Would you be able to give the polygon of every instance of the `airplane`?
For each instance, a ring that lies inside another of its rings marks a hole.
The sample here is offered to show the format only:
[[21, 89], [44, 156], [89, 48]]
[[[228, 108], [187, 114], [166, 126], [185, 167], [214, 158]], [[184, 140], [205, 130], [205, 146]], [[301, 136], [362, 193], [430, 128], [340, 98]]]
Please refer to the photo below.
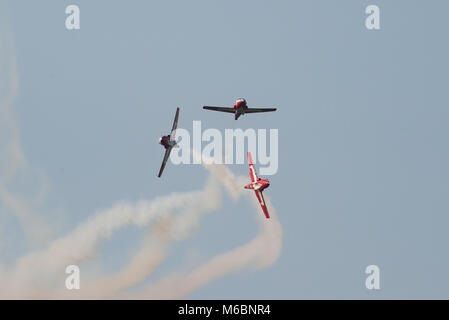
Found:
[[275, 108], [248, 108], [246, 100], [242, 98], [236, 100], [236, 102], [233, 107], [223, 107], [207, 106], [203, 106], [203, 109], [217, 111], [230, 113], [234, 113], [235, 115], [235, 120], [236, 120], [242, 115], [249, 113], [271, 112], [278, 110]]
[[175, 139], [175, 134], [177, 127], [180, 108], [178, 107], [176, 111], [176, 112], [172, 128], [170, 134], [159, 138], [159, 144], [160, 144], [165, 147], [165, 153], [161, 167], [158, 176], [160, 178], [166, 165], [166, 163], [168, 159], [172, 149], [175, 147], [178, 147], [177, 143]]
[[269, 187], [270, 183], [268, 180], [259, 178], [256, 173], [250, 152], [247, 152], [248, 161], [250, 170], [250, 174], [251, 180], [252, 182], [244, 187], [246, 189], [250, 189], [254, 190], [260, 204], [262, 208], [263, 213], [264, 213], [266, 218], [268, 219], [270, 218], [265, 201], [263, 195], [262, 191], [268, 187]]

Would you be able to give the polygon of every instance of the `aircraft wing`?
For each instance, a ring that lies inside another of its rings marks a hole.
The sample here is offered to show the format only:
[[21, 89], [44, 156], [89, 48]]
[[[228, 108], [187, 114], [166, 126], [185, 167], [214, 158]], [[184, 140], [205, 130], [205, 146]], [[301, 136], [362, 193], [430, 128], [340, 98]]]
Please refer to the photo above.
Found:
[[158, 177], [162, 177], [161, 176], [165, 167], [170, 154], [172, 149], [172, 147], [168, 147], [165, 152], [165, 153], [161, 167], [159, 172]]
[[224, 107], [207, 106], [203, 106], [203, 109], [217, 111], [231, 113], [235, 113], [236, 110], [234, 108]]
[[176, 112], [172, 128], [170, 135], [170, 139], [173, 140], [175, 139], [175, 137], [178, 121], [180, 108], [178, 107]]
[[250, 170], [250, 177], [252, 182], [257, 182], [258, 178], [255, 169], [252, 159], [251, 154], [250, 152], [247, 152], [248, 161]]
[[256, 197], [257, 197], [262, 209], [264, 213], [266, 218], [268, 219], [270, 218], [265, 201], [262, 192], [258, 190], [255, 190]]
[[268, 112], [272, 112], [277, 110], [277, 108], [249, 108], [245, 110], [245, 113], [253, 113]]

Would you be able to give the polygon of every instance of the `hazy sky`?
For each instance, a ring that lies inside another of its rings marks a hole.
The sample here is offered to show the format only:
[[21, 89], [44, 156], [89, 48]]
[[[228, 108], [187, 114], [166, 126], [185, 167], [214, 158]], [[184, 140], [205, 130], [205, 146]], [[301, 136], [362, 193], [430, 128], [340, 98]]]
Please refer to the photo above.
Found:
[[[179, 126], [191, 130], [193, 120], [201, 120], [204, 128], [279, 128], [279, 169], [266, 192], [276, 207], [284, 232], [282, 253], [274, 265], [262, 270], [244, 269], [216, 280], [194, 292], [190, 298], [289, 298], [449, 298], [449, 232], [449, 173], [447, 84], [449, 47], [447, 43], [449, 3], [442, 1], [204, 1], [1, 1], [2, 33], [11, 36], [19, 79], [18, 95], [13, 108], [20, 129], [22, 149], [32, 170], [11, 187], [18, 193], [29, 194], [35, 185], [45, 185], [45, 194], [36, 210], [61, 236], [98, 211], [121, 201], [133, 202], [177, 192], [202, 189], [208, 174], [201, 166], [167, 164], [162, 180], [156, 177], [164, 151], [157, 141], [161, 134], [167, 134], [177, 105], [181, 107]], [[202, 261], [249, 241], [257, 232], [254, 216], [260, 214], [244, 200], [234, 203], [226, 196], [222, 208], [205, 216], [195, 236], [173, 246], [166, 261], [147, 279], [146, 284], [190, 261]], [[97, 262], [108, 271], [118, 270], [135, 251], [145, 230], [132, 227], [119, 232], [103, 245]], [[0, 201], [0, 258], [8, 265], [29, 250], [17, 221]], [[233, 116], [201, 110], [203, 105], [231, 105], [238, 97], [245, 97], [250, 106], [277, 106], [277, 113], [245, 116], [234, 122]], [[365, 267], [372, 264], [381, 267], [381, 290], [371, 292], [365, 288]], [[81, 30], [69, 31], [65, 28], [65, 7], [76, 3], [81, 9]], [[381, 30], [370, 31], [365, 28], [365, 7], [371, 4], [380, 6]], [[236, 175], [248, 175], [247, 164], [229, 166]]]

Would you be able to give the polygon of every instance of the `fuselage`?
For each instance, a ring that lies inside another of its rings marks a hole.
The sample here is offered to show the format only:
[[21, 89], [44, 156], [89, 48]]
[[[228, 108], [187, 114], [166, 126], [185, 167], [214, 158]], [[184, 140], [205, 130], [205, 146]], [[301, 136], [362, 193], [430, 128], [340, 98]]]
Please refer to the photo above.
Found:
[[262, 191], [267, 188], [269, 187], [270, 183], [268, 180], [259, 178], [258, 179], [256, 182], [253, 182], [245, 186], [246, 189], [250, 189]]
[[235, 105], [233, 107], [238, 113], [243, 114], [244, 114], [244, 112], [248, 107], [247, 108], [247, 103], [245, 99], [241, 98], [239, 99], [237, 99]]
[[159, 144], [160, 144], [165, 147], [165, 149], [172, 147], [176, 145], [176, 141], [171, 139], [170, 135], [166, 135], [159, 138]]

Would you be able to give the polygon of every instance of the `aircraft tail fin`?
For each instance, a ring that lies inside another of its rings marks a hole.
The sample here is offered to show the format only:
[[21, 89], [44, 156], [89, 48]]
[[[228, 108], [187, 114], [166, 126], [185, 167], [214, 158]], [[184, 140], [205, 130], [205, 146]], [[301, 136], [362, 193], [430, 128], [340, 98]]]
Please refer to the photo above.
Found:
[[235, 116], [235, 120], [239, 120], [237, 119], [242, 115], [236, 111]]
[[253, 165], [253, 160], [252, 159], [251, 152], [248, 151], [247, 154], [248, 161], [249, 165]]

